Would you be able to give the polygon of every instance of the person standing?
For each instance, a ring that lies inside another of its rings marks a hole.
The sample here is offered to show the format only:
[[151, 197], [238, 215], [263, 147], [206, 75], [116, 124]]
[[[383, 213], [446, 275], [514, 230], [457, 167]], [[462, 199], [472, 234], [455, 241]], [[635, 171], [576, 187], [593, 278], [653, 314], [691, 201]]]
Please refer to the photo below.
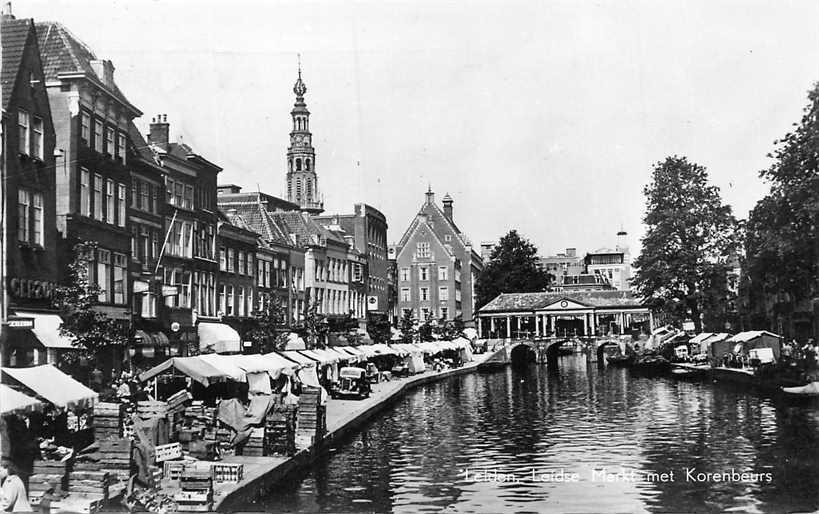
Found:
[[5, 512], [33, 512], [29, 503], [24, 483], [17, 473], [17, 467], [7, 459], [3, 459], [0, 463], [0, 480], [3, 484], [0, 487], [0, 511]]

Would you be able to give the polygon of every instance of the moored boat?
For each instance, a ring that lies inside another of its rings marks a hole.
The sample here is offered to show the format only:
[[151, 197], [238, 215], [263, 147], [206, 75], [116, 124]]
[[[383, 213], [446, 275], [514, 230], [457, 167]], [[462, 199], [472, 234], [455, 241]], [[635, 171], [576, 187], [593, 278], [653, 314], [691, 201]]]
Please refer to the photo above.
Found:
[[617, 355], [610, 355], [606, 357], [608, 364], [612, 366], [623, 367], [627, 367], [633, 365], [635, 360], [634, 354], [628, 355], [615, 354]]
[[789, 395], [796, 396], [810, 397], [814, 397], [819, 396], [819, 381], [814, 381], [806, 385], [795, 387], [781, 387], [782, 391]]
[[670, 369], [671, 365], [669, 360], [660, 355], [651, 353], [653, 354], [645, 354], [637, 357], [631, 369], [635, 371], [647, 374], [655, 374], [662, 373]]

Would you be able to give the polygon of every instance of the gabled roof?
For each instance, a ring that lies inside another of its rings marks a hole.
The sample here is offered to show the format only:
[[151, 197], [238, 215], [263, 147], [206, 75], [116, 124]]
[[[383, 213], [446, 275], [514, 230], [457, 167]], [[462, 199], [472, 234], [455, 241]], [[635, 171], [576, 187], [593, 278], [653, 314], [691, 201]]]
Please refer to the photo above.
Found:
[[450, 245], [447, 245], [439, 236], [435, 230], [426, 223], [416, 218], [417, 222], [412, 224], [411, 228], [402, 240], [403, 244], [398, 247], [398, 252], [396, 253], [396, 257], [402, 254], [405, 249], [412, 251], [407, 245], [410, 241], [415, 233], [423, 227], [427, 228], [434, 239], [445, 251], [448, 256], [455, 257], [455, 255]]
[[241, 217], [243, 223], [251, 230], [259, 234], [264, 241], [282, 246], [292, 246], [293, 244], [286, 232], [271, 214], [262, 195], [246, 195], [242, 194], [241, 201], [223, 201], [225, 196], [217, 196], [217, 203], [222, 210], [235, 209], [237, 215]]
[[430, 202], [425, 201], [422, 205], [417, 214], [397, 244], [399, 248], [405, 246], [411, 234], [420, 221], [421, 215], [426, 215], [430, 217], [434, 223], [443, 223], [450, 227], [458, 240], [464, 245], [470, 244], [455, 223], [446, 217], [443, 212], [434, 201]]
[[641, 300], [628, 291], [585, 291], [581, 292], [544, 292], [522, 293], [502, 293], [480, 309], [480, 313], [495, 312], [524, 311], [531, 311], [543, 309], [561, 300], [567, 300], [594, 308], [608, 308], [639, 307], [643, 305]]
[[56, 22], [37, 22], [36, 26], [39, 45], [45, 78], [51, 81], [59, 79], [59, 75], [65, 73], [85, 73], [124, 104], [139, 114], [142, 114], [136, 107], [132, 105], [115, 83], [108, 85], [104, 83], [103, 77], [99, 77], [94, 70], [91, 61], [98, 60], [93, 51], [61, 24]]
[[159, 160], [158, 155], [153, 146], [149, 145], [134, 123], [129, 120], [128, 127], [128, 136], [135, 152], [144, 160], [155, 165], [160, 166], [161, 164]]
[[2, 70], [0, 70], [0, 83], [2, 83], [2, 104], [3, 108], [7, 107], [16, 83], [26, 46], [30, 36], [34, 30], [34, 25], [32, 19], [15, 19], [3, 15], [0, 30], [2, 49]]

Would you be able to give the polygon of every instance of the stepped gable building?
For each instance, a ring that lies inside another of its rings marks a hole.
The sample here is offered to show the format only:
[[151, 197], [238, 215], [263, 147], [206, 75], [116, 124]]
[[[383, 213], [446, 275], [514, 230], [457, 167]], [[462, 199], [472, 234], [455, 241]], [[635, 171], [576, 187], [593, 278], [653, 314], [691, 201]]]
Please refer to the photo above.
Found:
[[290, 133], [290, 145], [287, 151], [287, 170], [286, 181], [288, 201], [299, 205], [300, 209], [312, 214], [320, 214], [323, 210], [323, 200], [319, 192], [318, 180], [316, 170], [315, 150], [312, 144], [312, 134], [309, 127], [309, 121], [310, 113], [307, 109], [304, 100], [307, 88], [301, 78], [301, 69], [299, 65], [298, 78], [293, 89], [296, 96], [296, 102], [291, 112], [292, 122], [292, 129]]
[[[7, 234], [0, 243], [5, 245], [4, 281], [10, 304], [4, 306], [3, 318], [34, 318], [34, 328], [7, 328], [2, 331], [3, 366], [25, 366], [57, 362], [59, 352], [71, 350], [70, 341], [58, 334], [60, 317], [51, 308], [52, 295], [59, 276], [57, 265], [58, 233], [56, 229], [55, 192], [55, 135], [36, 31], [32, 19], [15, 19], [9, 13], [0, 19], [0, 35], [2, 39], [2, 67], [0, 74], [2, 85], [2, 165], [6, 211], [3, 215]], [[65, 162], [61, 159], [59, 164], [60, 170]]]
[[257, 307], [260, 311], [270, 301], [275, 297], [286, 308], [288, 320], [297, 325], [302, 322], [305, 309], [305, 251], [298, 247], [273, 213], [290, 211], [298, 212], [299, 206], [285, 200], [259, 192], [243, 192], [240, 186], [230, 184], [219, 186], [217, 200], [220, 210], [233, 214], [233, 219], [240, 218], [243, 224], [258, 235], [256, 271]]
[[453, 216], [453, 199], [447, 194], [443, 199], [443, 210], [435, 202], [431, 187], [426, 194], [425, 201], [396, 246], [395, 256], [397, 272], [398, 316], [408, 311], [421, 320], [429, 317], [451, 319], [461, 315], [467, 326], [473, 326], [474, 304], [474, 286], [477, 275], [483, 269], [483, 262], [469, 240], [455, 224]]
[[386, 316], [392, 308], [388, 284], [389, 265], [387, 251], [387, 220], [383, 213], [371, 206], [363, 203], [354, 204], [354, 213], [350, 214], [315, 216], [316, 221], [327, 228], [334, 226], [340, 227], [346, 234], [352, 236], [351, 243], [355, 250], [366, 258], [366, 266], [367, 274], [364, 281], [364, 292], [367, 301], [366, 312], [363, 316]]
[[74, 259], [74, 243], [91, 240], [98, 244], [97, 250], [88, 256], [90, 279], [101, 287], [98, 308], [112, 318], [128, 323], [131, 311], [128, 269], [131, 246], [131, 235], [127, 217], [128, 194], [131, 178], [127, 160], [128, 129], [131, 122], [142, 114], [125, 96], [114, 81], [114, 67], [111, 61], [100, 59], [65, 27], [57, 22], [36, 23], [37, 35], [56, 138], [56, 148], [61, 157], [56, 165], [62, 169], [56, 176], [56, 226], [62, 237], [58, 258], [62, 270]]

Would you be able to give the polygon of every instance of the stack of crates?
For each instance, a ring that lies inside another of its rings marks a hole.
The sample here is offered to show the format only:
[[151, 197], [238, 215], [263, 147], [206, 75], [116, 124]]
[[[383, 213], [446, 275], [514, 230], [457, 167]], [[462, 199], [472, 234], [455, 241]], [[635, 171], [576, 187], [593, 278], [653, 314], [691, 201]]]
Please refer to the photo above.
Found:
[[211, 466], [213, 481], [216, 482], [237, 483], [243, 479], [243, 463], [236, 463], [214, 462]]
[[69, 475], [69, 489], [72, 494], [81, 493], [85, 497], [106, 500], [109, 498], [109, 473], [105, 471], [73, 470]]
[[130, 439], [121, 438], [113, 440], [98, 440], [100, 457], [101, 471], [108, 472], [113, 480], [125, 482], [130, 478], [131, 470], [132, 442]]
[[53, 499], [64, 495], [67, 483], [67, 471], [66, 462], [60, 461], [34, 461], [33, 466], [33, 474], [29, 476], [29, 503], [33, 506], [40, 505], [43, 499], [47, 496]]
[[260, 457], [264, 455], [264, 445], [265, 427], [252, 428], [251, 433], [242, 450], [242, 456], [258, 456]]
[[193, 512], [208, 512], [211, 510], [213, 498], [213, 482], [212, 475], [210, 470], [190, 470], [186, 469], [181, 473], [180, 480], [180, 491], [174, 495], [174, 501], [176, 502], [178, 511]]
[[168, 403], [166, 402], [150, 400], [137, 402], [137, 414], [141, 420], [148, 420], [156, 418], [163, 418], [167, 417], [169, 408]]
[[320, 441], [326, 430], [326, 416], [323, 415], [324, 411], [321, 407], [320, 402], [320, 388], [305, 387], [299, 397], [297, 422], [296, 443], [297, 448], [301, 449], [314, 447], [318, 441]]
[[293, 405], [276, 404], [266, 417], [265, 430], [265, 445], [266, 455], [274, 455], [291, 456], [296, 452], [295, 440], [297, 407]]
[[99, 402], [94, 405], [93, 412], [93, 421], [94, 435], [96, 439], [110, 439], [119, 438], [123, 435], [122, 430], [122, 414], [124, 405], [119, 403], [113, 403]]

